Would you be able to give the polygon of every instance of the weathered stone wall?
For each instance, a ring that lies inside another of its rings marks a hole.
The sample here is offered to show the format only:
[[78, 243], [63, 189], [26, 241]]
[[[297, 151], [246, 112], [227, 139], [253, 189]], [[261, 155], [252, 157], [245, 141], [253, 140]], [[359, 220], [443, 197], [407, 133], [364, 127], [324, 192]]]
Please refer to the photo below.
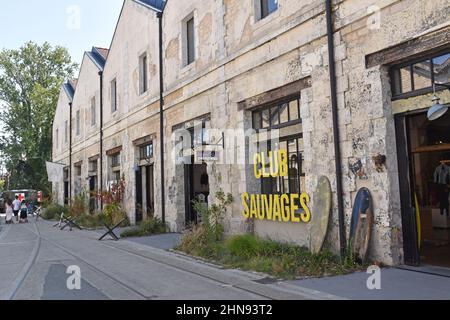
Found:
[[[126, 189], [124, 199], [125, 209], [132, 223], [135, 222], [135, 167], [140, 152], [133, 144], [134, 140], [159, 132], [159, 122], [157, 114], [159, 110], [158, 21], [155, 13], [131, 0], [126, 0], [117, 27], [111, 46], [110, 51], [104, 70], [104, 152], [122, 145], [121, 160], [121, 172], [124, 176]], [[140, 93], [140, 74], [139, 69], [140, 57], [147, 54], [148, 90], [144, 93]], [[111, 83], [112, 79], [117, 79], [117, 112], [112, 113], [111, 102]], [[103, 175], [104, 189], [111, 178], [111, 170], [108, 157], [104, 155], [103, 168]], [[154, 140], [155, 159], [159, 156], [159, 142]], [[160, 211], [160, 196], [157, 192], [155, 202], [157, 212]], [[159, 160], [154, 171], [158, 171]]]
[[[100, 123], [100, 113], [99, 109], [100, 103], [100, 78], [98, 74], [100, 70], [98, 68], [87, 54], [85, 53], [81, 66], [76, 89], [73, 100], [72, 111], [72, 168], [71, 173], [74, 186], [71, 190], [72, 199], [79, 193], [89, 194], [89, 181], [88, 177], [89, 167], [89, 158], [99, 155]], [[92, 120], [91, 107], [92, 99], [95, 99], [95, 125], [92, 125]], [[73, 169], [73, 165], [82, 162], [81, 178], [77, 176], [76, 170]], [[80, 131], [78, 136], [77, 132], [77, 112], [80, 111]]]
[[[53, 162], [62, 164], [69, 165], [69, 136], [66, 143], [65, 141], [65, 123], [69, 121], [70, 115], [69, 98], [66, 92], [62, 86], [59, 96], [53, 124], [53, 129], [52, 160]], [[57, 203], [63, 205], [64, 203], [64, 186], [63, 181], [52, 184], [52, 189], [53, 197]], [[58, 137], [57, 137], [57, 129], [58, 131]]]
[[[200, 117], [210, 117], [209, 127], [216, 129], [252, 129], [251, 112], [238, 109], [239, 102], [308, 77], [312, 86], [300, 92], [306, 178], [306, 192], [312, 196], [320, 176], [325, 175], [331, 180], [333, 194], [332, 226], [326, 243], [335, 253], [339, 251], [337, 202], [327, 39], [324, 0], [279, 0], [279, 10], [259, 22], [255, 2], [251, 0], [197, 0], [192, 1], [168, 1], [163, 18], [164, 38], [165, 115], [166, 217], [172, 231], [181, 231], [185, 226], [184, 168], [174, 162], [172, 134], [177, 127], [189, 128]], [[368, 187], [372, 193], [376, 220], [370, 258], [389, 264], [402, 263], [403, 251], [397, 160], [389, 75], [387, 68], [381, 66], [366, 68], [366, 56], [428, 32], [434, 28], [448, 24], [449, 1], [393, 0], [334, 0], [335, 41], [338, 105], [345, 209], [347, 232], [355, 196], [360, 187]], [[127, 183], [126, 204], [128, 215], [134, 221], [136, 147], [131, 143], [136, 139], [155, 133], [155, 200], [157, 217], [161, 211], [159, 144], [157, 22], [155, 13], [128, 0], [125, 4], [111, 48], [104, 74], [105, 151], [122, 145], [122, 169]], [[260, 189], [259, 181], [255, 181], [251, 166], [244, 164], [210, 164], [208, 169], [212, 194], [219, 188], [232, 193], [236, 201], [226, 218], [226, 228], [229, 233], [253, 231], [260, 235], [309, 246], [309, 226], [263, 222], [248, 223], [242, 216], [240, 198], [243, 192], [257, 193]], [[196, 61], [187, 67], [184, 63], [185, 48], [183, 23], [192, 16], [195, 20]], [[139, 95], [138, 58], [145, 51], [149, 52], [150, 90], [146, 95]], [[111, 114], [110, 81], [116, 77], [118, 85], [118, 112]], [[386, 168], [381, 172], [377, 171], [372, 159], [379, 154], [387, 156]], [[248, 148], [242, 143], [235, 146], [236, 153], [248, 152]], [[359, 161], [364, 169], [357, 174], [350, 169]], [[104, 167], [104, 181], [108, 181], [108, 164], [105, 156]], [[314, 216], [314, 197], [310, 204]]]
[[[168, 87], [167, 108], [168, 135], [172, 125], [210, 113], [212, 127], [221, 129], [234, 128], [248, 129], [251, 125], [249, 112], [238, 112], [237, 103], [244, 100], [311, 75], [312, 87], [301, 92], [301, 108], [305, 148], [305, 163], [307, 175], [307, 192], [312, 196], [319, 177], [325, 175], [330, 178], [334, 192], [336, 188], [328, 58], [324, 5], [322, 1], [280, 1], [280, 9], [265, 21], [256, 21], [251, 1], [223, 1], [224, 18], [214, 22], [223, 28], [224, 43], [219, 42], [215, 48], [223, 48], [217, 59], [209, 64], [208, 71], [198, 68], [205, 62], [199, 62], [190, 68], [187, 77], [181, 65], [180, 26], [166, 26], [167, 60]], [[376, 225], [372, 245], [372, 259], [389, 264], [402, 262], [402, 237], [396, 152], [389, 78], [386, 68], [380, 67], [366, 69], [365, 58], [368, 54], [397, 44], [447, 22], [448, 8], [444, 0], [426, 4], [422, 1], [337, 1], [334, 6], [336, 27], [335, 41], [340, 135], [344, 180], [344, 199], [346, 219], [348, 229], [354, 199], [360, 187], [367, 187], [372, 191], [376, 220]], [[258, 190], [258, 186], [252, 178], [252, 171], [246, 166], [217, 165], [210, 169], [212, 186], [219, 184], [215, 175], [220, 177], [220, 188], [232, 193], [237, 201], [244, 191]], [[259, 222], [255, 222], [255, 230], [258, 234], [307, 246], [309, 242], [308, 226]], [[167, 182], [172, 195], [179, 194], [179, 199], [168, 206], [178, 213], [178, 229], [184, 209], [183, 183], [176, 168], [172, 168]], [[215, 13], [203, 1], [200, 10], [192, 2], [185, 11], [178, 6], [175, 14], [169, 4], [165, 16], [166, 21], [179, 20], [193, 11], [200, 17]], [[249, 230], [240, 213], [242, 209], [238, 201], [227, 219], [228, 232], [241, 232]], [[337, 197], [334, 193], [332, 227], [327, 243], [337, 252], [338, 238]], [[388, 156], [388, 163], [383, 173], [377, 171], [371, 158], [379, 154]], [[350, 170], [350, 166], [359, 161], [363, 164], [364, 174], [360, 177]], [[210, 49], [201, 45], [198, 51]], [[310, 205], [314, 209], [314, 198]]]

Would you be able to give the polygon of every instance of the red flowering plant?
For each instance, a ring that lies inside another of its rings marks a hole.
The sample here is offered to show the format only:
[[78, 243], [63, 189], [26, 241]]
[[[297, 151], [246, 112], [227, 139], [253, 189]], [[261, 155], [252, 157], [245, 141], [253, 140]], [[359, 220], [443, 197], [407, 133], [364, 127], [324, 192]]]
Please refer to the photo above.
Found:
[[127, 218], [126, 213], [123, 208], [123, 203], [125, 191], [125, 179], [123, 175], [120, 180], [110, 185], [109, 191], [103, 191], [98, 194], [98, 198], [104, 205], [103, 212], [105, 223], [111, 226], [116, 224]]

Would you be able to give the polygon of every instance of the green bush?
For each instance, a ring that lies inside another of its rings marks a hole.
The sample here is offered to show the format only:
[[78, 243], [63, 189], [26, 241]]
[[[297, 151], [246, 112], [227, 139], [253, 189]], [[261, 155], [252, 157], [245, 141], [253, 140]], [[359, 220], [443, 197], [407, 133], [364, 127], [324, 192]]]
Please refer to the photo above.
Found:
[[213, 234], [203, 225], [193, 226], [193, 229], [183, 236], [180, 244], [177, 248], [179, 250], [195, 256], [203, 257], [208, 258], [214, 258], [222, 251], [219, 245], [219, 242], [216, 241]]
[[47, 220], [52, 220], [61, 218], [60, 217], [61, 213], [68, 214], [69, 211], [67, 207], [64, 207], [57, 204], [49, 204], [47, 208], [43, 210], [42, 217]]
[[119, 223], [123, 220], [128, 218], [127, 217], [126, 212], [122, 209], [120, 205], [115, 203], [111, 203], [106, 205], [103, 210], [103, 214], [105, 221], [106, 225], [113, 226]]
[[193, 201], [193, 205], [194, 209], [202, 219], [202, 223], [206, 231], [214, 237], [216, 241], [222, 240], [224, 232], [223, 223], [227, 209], [232, 204], [234, 200], [231, 194], [226, 194], [221, 190], [215, 193], [215, 196], [218, 201], [208, 206], [205, 203], [197, 201]]
[[71, 203], [69, 210], [69, 212], [70, 216], [75, 217], [80, 217], [87, 214], [89, 210], [89, 204], [88, 206], [89, 197], [84, 191], [79, 194], [75, 196]]
[[342, 262], [340, 258], [334, 255], [329, 251], [324, 251], [318, 254], [313, 254], [306, 248], [300, 247], [295, 245], [268, 240], [261, 239], [252, 235], [244, 235], [234, 236], [224, 241], [217, 241], [212, 237], [204, 226], [197, 226], [189, 233], [184, 236], [180, 245], [177, 249], [192, 255], [214, 260], [228, 267], [267, 273], [273, 276], [281, 278], [290, 279], [298, 277], [318, 277], [343, 274], [358, 270], [362, 270], [365, 266], [358, 265], [353, 261], [349, 260]]
[[225, 247], [231, 255], [238, 257], [245, 258], [249, 258], [253, 256], [259, 255], [261, 250], [260, 247], [260, 243], [257, 238], [251, 235], [244, 235], [240, 236], [235, 236], [229, 239], [225, 243]]
[[100, 214], [96, 214], [94, 215], [85, 215], [79, 216], [76, 220], [77, 224], [78, 224], [84, 228], [91, 229], [99, 228], [104, 226], [105, 219], [104, 215]]
[[167, 226], [158, 218], [151, 218], [141, 223], [138, 227], [128, 230], [127, 230], [121, 233], [121, 237], [123, 238], [132, 237], [142, 237], [154, 235], [158, 234], [162, 234], [167, 232]]

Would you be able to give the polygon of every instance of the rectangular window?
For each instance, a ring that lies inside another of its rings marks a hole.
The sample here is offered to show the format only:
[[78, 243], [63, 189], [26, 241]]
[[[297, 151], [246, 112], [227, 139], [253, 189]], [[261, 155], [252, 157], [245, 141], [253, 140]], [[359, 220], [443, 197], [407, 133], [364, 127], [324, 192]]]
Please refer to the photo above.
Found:
[[91, 99], [91, 126], [95, 126], [96, 124], [96, 101], [95, 97]]
[[148, 88], [148, 74], [147, 55], [145, 54], [140, 58], [139, 63], [140, 67], [140, 94], [147, 92]]
[[290, 99], [289, 101], [276, 104], [272, 106], [263, 107], [253, 112], [253, 128], [258, 130], [261, 129], [271, 129], [282, 128], [301, 123], [300, 112], [300, 106], [299, 99], [295, 98], [296, 99]]
[[186, 65], [189, 65], [194, 62], [196, 58], [195, 55], [195, 31], [194, 18], [190, 18], [186, 23], [186, 52], [187, 56]]
[[423, 62], [415, 64], [412, 67], [413, 79], [413, 90], [418, 90], [426, 88], [428, 88], [432, 85], [431, 76], [431, 62], [428, 60]]
[[80, 130], [81, 132], [80, 128], [81, 122], [80, 115], [80, 111], [79, 109], [76, 113], [76, 134], [77, 136], [80, 135]]
[[116, 168], [114, 167], [119, 167], [121, 164], [121, 160], [120, 153], [116, 154], [111, 156], [111, 167]]
[[118, 171], [114, 171], [113, 174], [113, 179], [116, 183], [120, 182], [121, 178], [121, 174], [120, 170]]
[[82, 165], [80, 164], [76, 164], [75, 166], [74, 164], [75, 170], [75, 176], [80, 177], [81, 177], [82, 173]]
[[98, 160], [94, 160], [89, 162], [89, 171], [92, 172], [97, 172], [98, 170]]
[[68, 182], [69, 180], [69, 175], [70, 177], [69, 172], [69, 168], [65, 168], [64, 171], [64, 181]]
[[115, 78], [112, 82], [111, 80], [111, 109], [112, 113], [113, 113], [117, 111], [117, 81]]
[[68, 143], [68, 121], [65, 121], [65, 125], [64, 132], [65, 130], [64, 134], [65, 138], [64, 139], [65, 143]]
[[142, 146], [140, 148], [140, 160], [145, 160], [149, 159], [153, 157], [153, 145], [152, 143], [144, 146]]
[[253, 128], [258, 130], [262, 129], [273, 130], [279, 130], [280, 141], [272, 144], [272, 141], [261, 141], [257, 149], [267, 156], [265, 163], [269, 163], [269, 152], [277, 151], [281, 150], [285, 151], [288, 157], [288, 175], [284, 177], [270, 178], [265, 178], [261, 179], [261, 188], [263, 194], [283, 194], [302, 193], [305, 189], [305, 177], [303, 151], [304, 151], [303, 138], [299, 106], [299, 98], [293, 98], [277, 104], [263, 107], [253, 112]]
[[[450, 65], [450, 53], [432, 57], [428, 59], [425, 58], [421, 60], [403, 64], [392, 68], [391, 71], [391, 79], [393, 99], [406, 98], [426, 94], [433, 92], [433, 87], [434, 83], [450, 83], [450, 74], [448, 66]], [[440, 90], [445, 89], [442, 87], [436, 86], [436, 90]]]
[[450, 83], [450, 53], [443, 55], [432, 59], [433, 64], [433, 68], [434, 78], [436, 83]]
[[59, 149], [59, 129], [56, 129], [56, 149]]
[[278, 9], [278, 0], [258, 0], [260, 1], [261, 15], [261, 19], [263, 19], [268, 16], [274, 12]]

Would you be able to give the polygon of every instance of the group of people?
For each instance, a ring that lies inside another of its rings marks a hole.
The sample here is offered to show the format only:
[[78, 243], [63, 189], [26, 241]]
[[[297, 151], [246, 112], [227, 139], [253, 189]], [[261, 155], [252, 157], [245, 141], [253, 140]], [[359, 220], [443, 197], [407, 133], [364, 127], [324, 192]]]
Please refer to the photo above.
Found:
[[14, 224], [14, 218], [17, 223], [28, 223], [28, 215], [30, 210], [32, 206], [32, 204], [24, 201], [20, 201], [18, 196], [16, 196], [14, 201], [8, 200], [7, 199], [6, 206], [6, 224]]

